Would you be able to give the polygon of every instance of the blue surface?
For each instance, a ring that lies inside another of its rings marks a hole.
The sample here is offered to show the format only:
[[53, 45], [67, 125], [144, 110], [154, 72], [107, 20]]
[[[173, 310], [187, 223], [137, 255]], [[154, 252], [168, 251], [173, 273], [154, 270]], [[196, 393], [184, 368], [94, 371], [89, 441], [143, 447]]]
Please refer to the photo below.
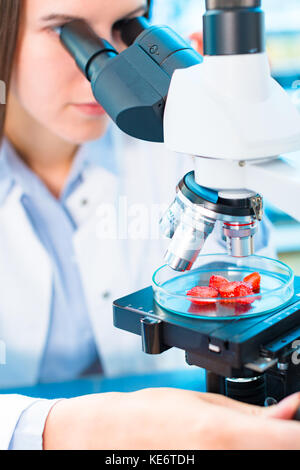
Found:
[[168, 387], [205, 392], [205, 370], [196, 367], [192, 367], [187, 369], [163, 373], [133, 376], [128, 376], [113, 378], [105, 378], [97, 376], [62, 383], [42, 384], [31, 387], [17, 388], [1, 390], [0, 394], [19, 394], [32, 397], [52, 399], [55, 398], [71, 398], [77, 396], [99, 393], [114, 392], [130, 392], [145, 388], [149, 388]]

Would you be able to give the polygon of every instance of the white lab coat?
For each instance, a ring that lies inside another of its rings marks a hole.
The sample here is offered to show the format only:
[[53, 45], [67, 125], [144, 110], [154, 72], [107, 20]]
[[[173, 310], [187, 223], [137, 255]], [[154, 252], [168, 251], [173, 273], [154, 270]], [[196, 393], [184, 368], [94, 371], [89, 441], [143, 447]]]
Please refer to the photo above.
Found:
[[[128, 206], [129, 210], [128, 219], [132, 222], [147, 207], [152, 215], [152, 228], [158, 225], [159, 213], [155, 217], [156, 204], [168, 206], [175, 195], [175, 187], [181, 177], [193, 167], [192, 158], [167, 152], [163, 145], [141, 142], [127, 137], [115, 130], [115, 137], [118, 143], [117, 160], [121, 170], [117, 176], [101, 167], [90, 167], [85, 172], [84, 181], [68, 200], [67, 205], [79, 227], [74, 236], [74, 247], [83, 283], [93, 330], [106, 376], [152, 371], [165, 368], [185, 367], [183, 351], [170, 350], [160, 356], [148, 356], [141, 352], [141, 337], [113, 328], [112, 301], [151, 284], [152, 272], [162, 264], [166, 241], [149, 239], [145, 234], [143, 240], [103, 239], [103, 223], [106, 210]], [[3, 388], [36, 384], [48, 332], [52, 279], [52, 269], [48, 254], [34, 233], [20, 201], [21, 190], [16, 186], [0, 207], [0, 332], [1, 348], [5, 350], [6, 364], [0, 366], [0, 385]], [[7, 445], [21, 411], [28, 407], [28, 399], [22, 396], [0, 396], [0, 447]], [[224, 252], [224, 247], [219, 245], [213, 234], [205, 247], [205, 252]], [[0, 186], [5, 187], [5, 181], [0, 176]]]

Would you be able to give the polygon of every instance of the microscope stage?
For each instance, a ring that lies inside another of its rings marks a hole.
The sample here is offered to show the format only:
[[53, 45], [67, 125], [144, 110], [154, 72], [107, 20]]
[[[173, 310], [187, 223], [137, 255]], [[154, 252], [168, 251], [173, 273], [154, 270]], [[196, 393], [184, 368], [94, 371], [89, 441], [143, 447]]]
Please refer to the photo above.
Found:
[[186, 351], [187, 362], [191, 365], [196, 365], [221, 375], [229, 377], [242, 377], [252, 372], [262, 373], [271, 366], [277, 363], [281, 356], [300, 336], [300, 277], [295, 277], [294, 295], [284, 307], [255, 317], [247, 318], [238, 317], [226, 320], [220, 319], [203, 319], [187, 317], [172, 313], [162, 308], [154, 301], [152, 286], [115, 301], [113, 305], [114, 321], [115, 327], [142, 336], [144, 351], [151, 354], [162, 352], [170, 348], [175, 347]]

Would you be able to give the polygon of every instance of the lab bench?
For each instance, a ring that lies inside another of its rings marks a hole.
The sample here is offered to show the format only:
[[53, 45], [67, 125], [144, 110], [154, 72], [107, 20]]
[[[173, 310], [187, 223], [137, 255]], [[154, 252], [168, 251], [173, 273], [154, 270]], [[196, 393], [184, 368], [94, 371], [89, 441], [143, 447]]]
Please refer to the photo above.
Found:
[[191, 367], [185, 369], [167, 372], [163, 372], [152, 374], [124, 376], [121, 377], [109, 378], [98, 376], [93, 376], [63, 383], [39, 384], [31, 387], [13, 388], [0, 390], [0, 394], [19, 394], [36, 398], [44, 398], [48, 399], [61, 398], [70, 398], [83, 395], [112, 392], [131, 392], [146, 388], [169, 387], [196, 391], [205, 392], [205, 371], [197, 367]]

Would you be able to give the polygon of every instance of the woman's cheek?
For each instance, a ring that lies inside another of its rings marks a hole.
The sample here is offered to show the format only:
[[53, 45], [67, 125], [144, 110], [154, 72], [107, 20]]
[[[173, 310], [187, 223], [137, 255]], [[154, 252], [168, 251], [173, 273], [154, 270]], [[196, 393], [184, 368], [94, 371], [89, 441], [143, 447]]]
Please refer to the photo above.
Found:
[[53, 110], [63, 106], [68, 103], [72, 95], [72, 84], [78, 74], [78, 70], [72, 58], [63, 50], [62, 46], [50, 37], [44, 38], [33, 37], [29, 36], [23, 40], [22, 46], [19, 52], [17, 62], [17, 72], [16, 89], [20, 99], [27, 108], [43, 108], [44, 113], [46, 109]]
[[108, 120], [106, 116], [97, 120], [86, 119], [70, 105], [77, 103], [94, 101], [92, 90], [89, 82], [79, 70], [74, 60], [63, 48], [60, 44], [34, 39], [29, 36], [23, 42], [18, 54], [13, 83], [14, 92], [19, 102], [29, 115], [43, 126], [69, 142], [80, 143], [98, 138], [105, 130]]

